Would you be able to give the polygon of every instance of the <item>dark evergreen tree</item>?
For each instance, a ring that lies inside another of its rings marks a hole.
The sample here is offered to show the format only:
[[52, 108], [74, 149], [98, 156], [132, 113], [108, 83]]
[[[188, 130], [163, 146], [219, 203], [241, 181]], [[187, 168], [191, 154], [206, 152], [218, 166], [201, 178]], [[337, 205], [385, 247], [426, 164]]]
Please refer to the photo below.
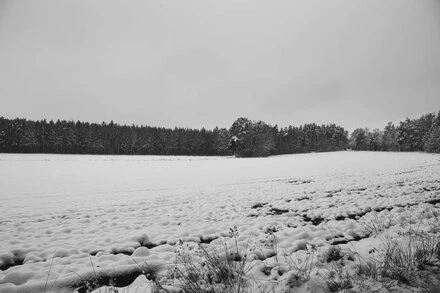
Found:
[[440, 124], [439, 126], [435, 125], [427, 136], [424, 147], [425, 151], [430, 152], [436, 153], [440, 153]]
[[398, 132], [396, 128], [392, 122], [389, 122], [385, 127], [384, 129], [382, 143], [382, 149], [386, 151], [397, 151], [399, 150], [398, 137]]

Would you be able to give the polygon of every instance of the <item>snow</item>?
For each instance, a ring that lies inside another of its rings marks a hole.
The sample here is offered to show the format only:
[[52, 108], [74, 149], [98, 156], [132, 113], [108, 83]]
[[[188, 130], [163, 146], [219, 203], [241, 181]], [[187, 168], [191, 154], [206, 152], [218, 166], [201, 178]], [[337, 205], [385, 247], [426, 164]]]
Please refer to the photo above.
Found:
[[[156, 264], [163, 269], [175, 258], [176, 248], [180, 243], [210, 242], [214, 245], [230, 232], [231, 227], [237, 227], [241, 247], [251, 238], [252, 246], [267, 243], [270, 233], [276, 234], [278, 250], [291, 255], [312, 244], [320, 247], [337, 242], [370, 243], [365, 237], [365, 227], [359, 219], [367, 218], [373, 214], [384, 215], [388, 213], [408, 219], [408, 207], [414, 211], [413, 217], [433, 211], [426, 208], [440, 199], [440, 156], [435, 154], [411, 153], [348, 152], [302, 154], [246, 159], [238, 159], [230, 157], [186, 157], [0, 154], [0, 292], [49, 292], [49, 284], [53, 292], [72, 292], [72, 287], [80, 280], [97, 273], [115, 276], [141, 270], [144, 263]], [[253, 260], [262, 262], [273, 254], [270, 248], [254, 250]], [[141, 276], [135, 280], [141, 286], [152, 286], [151, 282]], [[369, 245], [360, 245], [359, 250]]]

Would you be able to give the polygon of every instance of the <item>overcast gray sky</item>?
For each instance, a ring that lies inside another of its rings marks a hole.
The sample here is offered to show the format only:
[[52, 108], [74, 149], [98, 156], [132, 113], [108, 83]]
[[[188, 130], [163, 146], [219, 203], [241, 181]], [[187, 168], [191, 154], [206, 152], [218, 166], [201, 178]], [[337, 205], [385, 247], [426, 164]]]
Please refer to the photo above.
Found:
[[96, 122], [113, 120], [122, 124], [141, 124], [170, 127], [229, 127], [237, 117], [242, 116], [282, 126], [303, 124], [308, 122], [340, 124], [352, 131], [356, 127], [383, 127], [387, 121], [398, 121], [408, 116], [414, 118], [424, 113], [440, 110], [440, 0], [428, 0], [310, 1], [246, 0], [144, 0], [140, 1], [78, 0], [0, 0], [0, 115], [10, 118], [21, 117], [32, 119], [69, 119]]

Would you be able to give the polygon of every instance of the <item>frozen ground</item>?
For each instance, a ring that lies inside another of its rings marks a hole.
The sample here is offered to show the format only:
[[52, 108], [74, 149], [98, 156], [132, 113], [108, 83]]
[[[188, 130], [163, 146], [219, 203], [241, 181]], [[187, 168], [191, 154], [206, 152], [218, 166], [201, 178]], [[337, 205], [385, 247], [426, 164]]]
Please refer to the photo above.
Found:
[[254, 252], [254, 258], [264, 262], [271, 257], [270, 249], [263, 248], [269, 235], [276, 235], [278, 251], [290, 256], [311, 244], [320, 248], [330, 244], [359, 245], [368, 236], [361, 220], [375, 214], [405, 215], [409, 212], [422, 215], [439, 208], [440, 194], [440, 155], [412, 153], [338, 152], [333, 153], [303, 154], [254, 159], [242, 159], [218, 157], [103, 156], [49, 155], [28, 155], [0, 154], [0, 292], [71, 292], [78, 283], [93, 274], [116, 278], [120, 285], [128, 285], [138, 276], [142, 263], [165, 265], [172, 263], [177, 247], [184, 244], [219, 242], [218, 236], [227, 236], [232, 227], [237, 227], [241, 246], [250, 241], [255, 246], [261, 244]]

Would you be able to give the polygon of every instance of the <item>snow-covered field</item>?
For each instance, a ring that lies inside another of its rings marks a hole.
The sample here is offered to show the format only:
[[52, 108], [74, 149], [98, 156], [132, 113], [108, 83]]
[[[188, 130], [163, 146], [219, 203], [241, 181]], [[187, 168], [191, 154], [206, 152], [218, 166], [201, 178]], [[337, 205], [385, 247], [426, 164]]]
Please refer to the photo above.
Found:
[[[330, 244], [356, 247], [360, 251], [366, 250], [375, 243], [365, 228], [365, 219], [388, 216], [403, 221], [414, 216], [429, 219], [440, 209], [440, 156], [435, 154], [411, 153], [347, 152], [301, 154], [250, 159], [226, 157], [105, 156], [0, 154], [0, 292], [71, 292], [82, 281], [92, 276], [112, 276], [121, 284], [129, 285], [139, 274], [144, 264], [169, 265], [175, 259], [176, 249], [196, 243], [217, 244], [230, 235], [230, 228], [237, 227], [239, 246], [250, 247], [248, 258], [268, 266], [276, 254], [288, 257], [312, 247], [326, 247]], [[134, 283], [145, 289], [150, 283], [141, 275]], [[279, 278], [271, 273], [263, 276], [268, 282]], [[276, 239], [276, 252], [269, 238]], [[309, 284], [304, 290], [317, 291]]]

